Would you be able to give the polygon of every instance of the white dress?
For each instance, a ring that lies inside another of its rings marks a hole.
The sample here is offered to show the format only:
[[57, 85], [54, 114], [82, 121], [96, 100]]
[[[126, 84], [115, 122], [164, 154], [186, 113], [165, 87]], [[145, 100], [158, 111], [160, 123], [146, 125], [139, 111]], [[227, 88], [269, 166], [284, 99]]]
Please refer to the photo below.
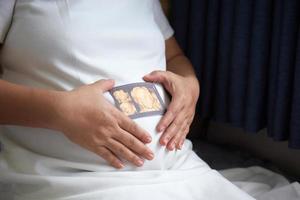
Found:
[[[136, 82], [142, 82], [142, 76], [154, 70], [166, 70], [164, 41], [174, 33], [163, 14], [158, 0], [17, 0], [11, 24], [1, 51], [1, 64], [4, 70], [3, 79], [15, 83], [35, 87], [58, 90], [70, 90], [84, 84], [89, 84], [104, 78], [113, 78], [116, 82], [116, 86]], [[137, 167], [127, 162], [122, 170], [113, 168], [105, 160], [93, 153], [68, 140], [61, 132], [45, 129], [16, 126], [2, 126], [0, 137], [2, 148], [0, 155], [0, 182], [13, 184], [12, 195], [14, 199], [23, 200], [135, 200], [143, 199], [148, 200], [156, 199], [161, 200], [198, 200], [202, 199], [211, 200], [223, 199], [238, 200], [249, 200], [254, 199], [234, 185], [200, 159], [192, 149], [192, 142], [186, 139], [182, 150], [168, 151], [158, 143], [160, 135], [155, 131], [155, 127], [162, 115], [134, 119], [137, 123], [151, 134], [153, 141], [148, 145], [155, 154], [155, 159], [151, 161], [146, 160], [143, 167]], [[160, 94], [167, 105], [170, 101], [161, 85], [157, 85]], [[112, 98], [105, 92], [105, 97], [113, 103]]]

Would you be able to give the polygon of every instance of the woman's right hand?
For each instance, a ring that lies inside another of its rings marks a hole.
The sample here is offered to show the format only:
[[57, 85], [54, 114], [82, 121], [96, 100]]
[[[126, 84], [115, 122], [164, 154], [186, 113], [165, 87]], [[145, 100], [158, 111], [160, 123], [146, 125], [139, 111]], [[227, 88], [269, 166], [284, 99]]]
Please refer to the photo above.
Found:
[[107, 161], [113, 166], [117, 168], [125, 167], [120, 159], [121, 157], [138, 166], [143, 166], [143, 160], [140, 156], [149, 160], [153, 160], [154, 154], [145, 144], [151, 142], [151, 136], [131, 119], [120, 111], [107, 100], [106, 100], [102, 93], [110, 90], [114, 85], [114, 80], [101, 80], [92, 84], [83, 86], [68, 92], [63, 92], [62, 100], [58, 104], [59, 111], [58, 124], [58, 129], [64, 133], [69, 140], [97, 154]]

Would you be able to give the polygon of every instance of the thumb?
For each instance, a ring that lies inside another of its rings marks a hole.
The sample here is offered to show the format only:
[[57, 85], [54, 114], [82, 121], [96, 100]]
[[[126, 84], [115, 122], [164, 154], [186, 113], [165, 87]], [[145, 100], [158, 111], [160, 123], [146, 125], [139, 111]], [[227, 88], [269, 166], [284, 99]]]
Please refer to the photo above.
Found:
[[93, 83], [92, 85], [96, 87], [102, 91], [103, 92], [105, 92], [113, 88], [115, 83], [116, 82], [112, 79], [103, 79], [99, 80]]
[[157, 70], [158, 71], [154, 71], [149, 74], [145, 75], [143, 78], [145, 81], [154, 82], [162, 83], [166, 82], [166, 74], [165, 74], [166, 72], [165, 71], [161, 71]]

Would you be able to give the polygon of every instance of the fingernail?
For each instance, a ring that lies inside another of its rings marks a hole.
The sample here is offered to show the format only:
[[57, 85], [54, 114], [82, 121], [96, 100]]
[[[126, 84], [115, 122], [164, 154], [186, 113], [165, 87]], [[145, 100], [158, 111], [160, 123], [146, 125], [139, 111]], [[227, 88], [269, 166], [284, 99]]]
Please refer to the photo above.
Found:
[[148, 159], [153, 159], [154, 158], [154, 154], [152, 152], [148, 152], [147, 157], [148, 155]]
[[159, 132], [161, 132], [165, 130], [165, 127], [163, 126], [161, 127], [159, 127]]
[[168, 136], [167, 139], [166, 137], [163, 141], [164, 144], [167, 144], [169, 140]]
[[175, 143], [175, 146], [177, 150], [180, 149], [180, 143]]
[[147, 136], [146, 139], [147, 142], [151, 142], [152, 140], [153, 139], [149, 136]]
[[170, 147], [171, 147], [171, 150], [173, 150], [175, 146], [175, 143], [173, 142]]
[[118, 163], [119, 168], [121, 168], [125, 167], [122, 163]]
[[144, 162], [141, 160], [137, 160], [136, 163], [138, 166], [142, 166]]

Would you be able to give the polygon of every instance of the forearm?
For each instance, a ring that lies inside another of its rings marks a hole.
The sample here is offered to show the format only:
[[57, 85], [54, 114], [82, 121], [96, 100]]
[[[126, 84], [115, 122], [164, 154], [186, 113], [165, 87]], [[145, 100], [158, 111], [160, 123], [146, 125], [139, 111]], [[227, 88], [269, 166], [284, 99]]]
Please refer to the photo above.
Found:
[[193, 88], [193, 92], [196, 96], [196, 99], [200, 92], [200, 88], [199, 83], [192, 65], [188, 58], [183, 53], [174, 37], [172, 37], [166, 41], [166, 49], [167, 71], [170, 71], [185, 78], [189, 83], [189, 86]]
[[14, 84], [1, 80], [0, 81], [0, 124], [5, 125], [17, 125], [43, 128], [56, 129], [56, 125], [55, 123], [57, 115], [57, 108], [58, 100], [62, 92], [39, 89], [32, 88]]
[[176, 55], [168, 60], [167, 61], [167, 70], [177, 74], [185, 77], [196, 78], [196, 76], [193, 68], [192, 65], [188, 59], [183, 53], [180, 53]]

